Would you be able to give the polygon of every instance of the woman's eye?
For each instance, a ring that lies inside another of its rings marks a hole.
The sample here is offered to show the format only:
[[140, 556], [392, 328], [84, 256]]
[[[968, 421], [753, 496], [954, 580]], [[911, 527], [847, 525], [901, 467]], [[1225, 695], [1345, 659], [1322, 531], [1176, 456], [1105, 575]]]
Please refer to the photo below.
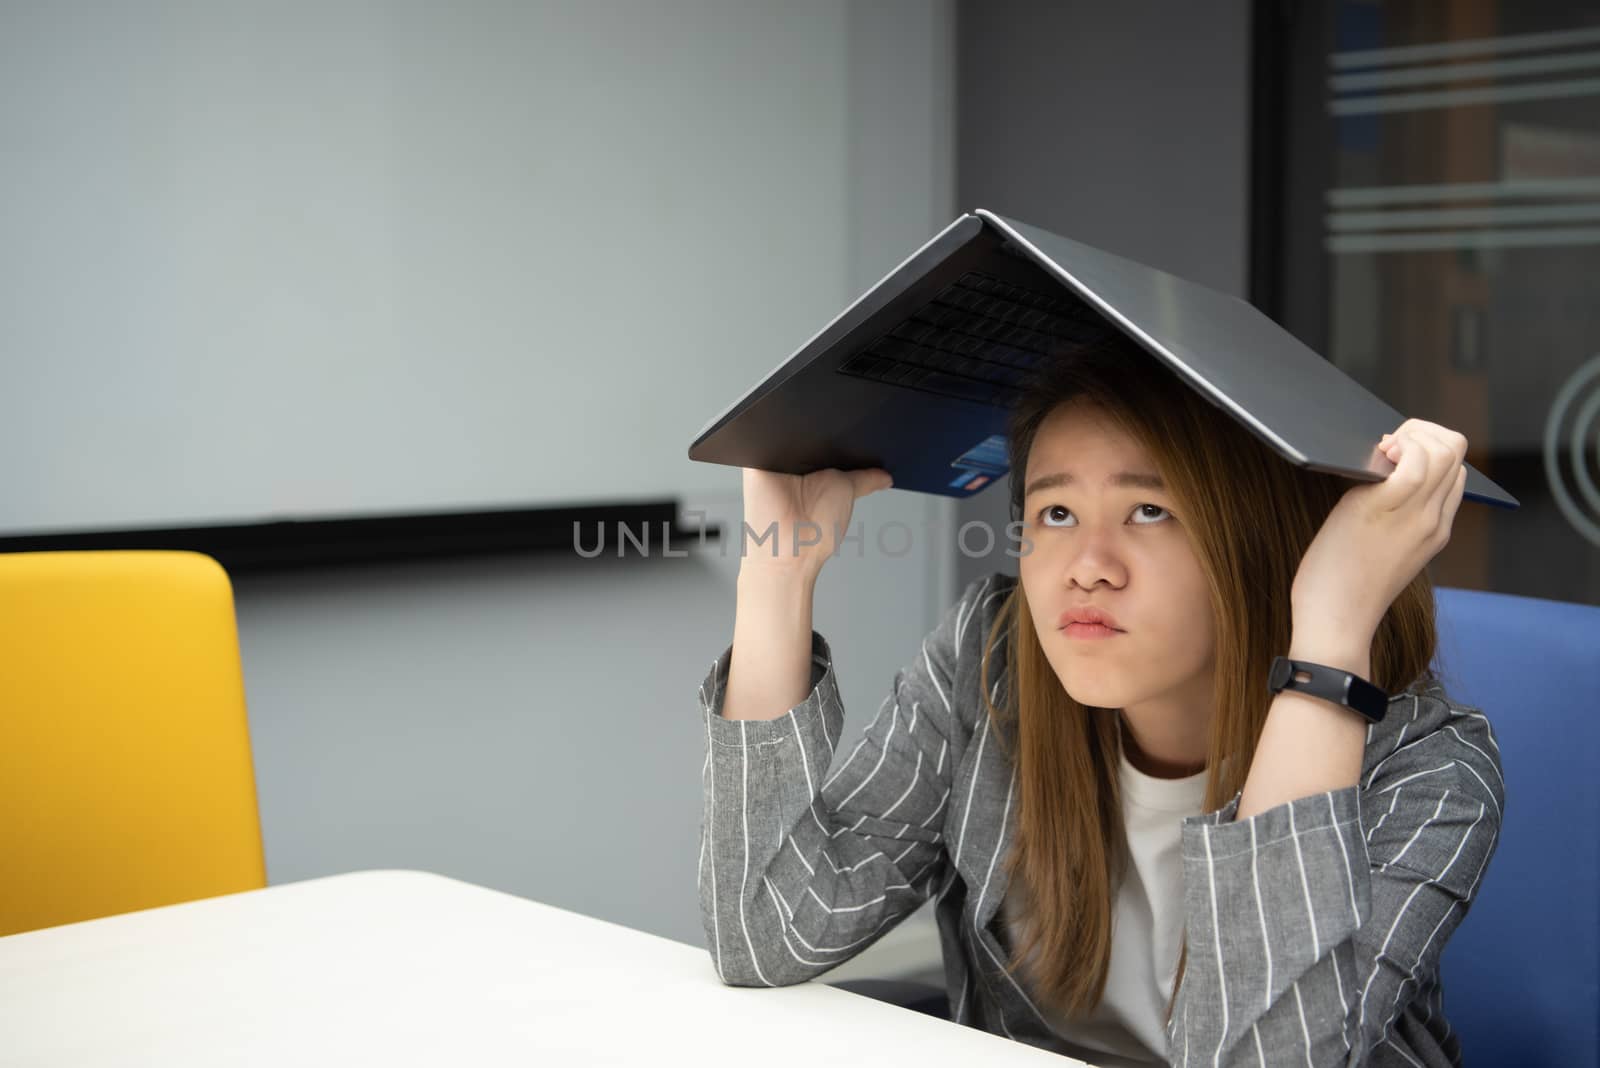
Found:
[[[1152, 521], [1146, 522], [1140, 522], [1136, 521], [1134, 525], [1153, 525], [1160, 520], [1161, 516], [1170, 514], [1165, 508], [1153, 504], [1145, 503], [1136, 506], [1133, 512], [1134, 517], [1141, 516]], [[1061, 505], [1050, 505], [1044, 507], [1039, 514], [1041, 525], [1048, 527], [1065, 526], [1069, 524], [1051, 522], [1049, 517], [1055, 516], [1059, 513], [1063, 513], [1067, 516], [1071, 515], [1070, 510]], [[1144, 509], [1150, 509], [1161, 514], [1152, 519]]]

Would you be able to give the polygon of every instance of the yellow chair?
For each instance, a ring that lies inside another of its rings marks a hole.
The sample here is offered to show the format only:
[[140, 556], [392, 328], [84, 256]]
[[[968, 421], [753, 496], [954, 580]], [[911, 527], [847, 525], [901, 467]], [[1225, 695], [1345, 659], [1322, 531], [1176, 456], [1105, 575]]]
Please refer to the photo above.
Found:
[[28, 551], [0, 555], [0, 935], [261, 887], [265, 870], [231, 583], [216, 560], [193, 551]]

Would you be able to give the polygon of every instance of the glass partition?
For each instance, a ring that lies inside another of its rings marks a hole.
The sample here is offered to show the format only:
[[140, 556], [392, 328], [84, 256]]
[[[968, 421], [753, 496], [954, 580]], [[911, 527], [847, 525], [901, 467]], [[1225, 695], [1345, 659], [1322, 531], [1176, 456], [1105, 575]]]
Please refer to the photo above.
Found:
[[1295, 5], [1264, 3], [1257, 9], [1252, 300], [1403, 414], [1440, 422], [1468, 435], [1470, 461], [1523, 502], [1515, 512], [1464, 501], [1450, 543], [1429, 567], [1435, 583], [1600, 604], [1600, 3], [1475, 1], [1392, 3], [1324, 0]]

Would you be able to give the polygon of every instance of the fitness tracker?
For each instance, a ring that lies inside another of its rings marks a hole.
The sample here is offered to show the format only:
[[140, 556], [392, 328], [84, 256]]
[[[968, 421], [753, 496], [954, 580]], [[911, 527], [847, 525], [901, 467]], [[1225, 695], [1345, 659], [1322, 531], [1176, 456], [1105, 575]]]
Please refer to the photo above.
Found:
[[[1286, 689], [1322, 698], [1356, 711], [1372, 723], [1382, 721], [1390, 698], [1384, 691], [1352, 672], [1302, 660], [1292, 660], [1280, 655], [1275, 658], [1269, 671], [1268, 688], [1274, 694]], [[1309, 681], [1300, 681], [1295, 675], [1301, 672], [1309, 674]]]

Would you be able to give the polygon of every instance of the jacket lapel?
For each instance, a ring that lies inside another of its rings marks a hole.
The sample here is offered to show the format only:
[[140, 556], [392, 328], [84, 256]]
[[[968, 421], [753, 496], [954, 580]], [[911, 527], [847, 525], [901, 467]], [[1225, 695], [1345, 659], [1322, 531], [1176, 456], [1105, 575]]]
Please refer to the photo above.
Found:
[[985, 715], [958, 775], [956, 796], [961, 797], [963, 809], [956, 822], [955, 867], [968, 886], [969, 917], [993, 950], [1001, 948], [993, 941], [988, 927], [999, 909], [1007, 888], [1005, 861], [1013, 840], [1017, 799], [1014, 767], [998, 738]]

